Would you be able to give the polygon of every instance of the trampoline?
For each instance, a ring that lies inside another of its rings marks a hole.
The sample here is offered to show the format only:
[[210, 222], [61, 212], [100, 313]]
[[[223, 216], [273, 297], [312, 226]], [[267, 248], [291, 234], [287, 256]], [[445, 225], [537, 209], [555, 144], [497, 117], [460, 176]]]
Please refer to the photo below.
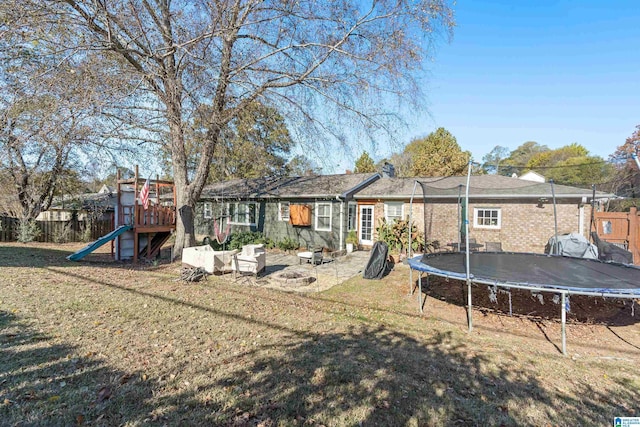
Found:
[[[640, 268], [630, 265], [604, 262], [597, 260], [562, 256], [527, 253], [493, 252], [453, 252], [445, 253], [426, 254], [421, 257], [415, 257], [408, 260], [410, 269], [442, 277], [466, 281], [470, 288], [471, 283], [484, 284], [498, 288], [530, 290], [536, 292], [549, 292], [561, 295], [562, 343], [562, 351], [566, 355], [566, 336], [565, 332], [566, 322], [567, 298], [570, 294], [616, 298], [640, 298]], [[418, 278], [420, 308], [422, 312], [422, 273]], [[471, 330], [471, 293], [469, 288], [468, 295], [468, 306], [469, 326]]]

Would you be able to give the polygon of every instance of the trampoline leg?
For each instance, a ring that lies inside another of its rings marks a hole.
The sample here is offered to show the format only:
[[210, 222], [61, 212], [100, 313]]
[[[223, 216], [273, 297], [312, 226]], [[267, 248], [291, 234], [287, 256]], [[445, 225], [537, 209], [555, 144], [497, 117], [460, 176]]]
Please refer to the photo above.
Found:
[[419, 290], [418, 294], [418, 298], [420, 313], [423, 313], [422, 298], [422, 275], [420, 272], [418, 279]]
[[561, 303], [561, 311], [562, 331], [562, 349], [563, 355], [567, 355], [566, 348], [566, 295], [564, 292], [560, 295], [562, 296]]
[[509, 302], [510, 316], [512, 316], [512, 297], [510, 289], [508, 293], [509, 298]]

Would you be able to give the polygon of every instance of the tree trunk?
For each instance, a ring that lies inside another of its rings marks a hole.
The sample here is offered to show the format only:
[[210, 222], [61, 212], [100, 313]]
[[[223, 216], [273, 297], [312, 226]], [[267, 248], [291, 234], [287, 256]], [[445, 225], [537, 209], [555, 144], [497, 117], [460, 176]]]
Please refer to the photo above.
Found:
[[176, 210], [176, 236], [173, 251], [173, 260], [181, 257], [183, 248], [194, 246], [196, 242], [194, 230], [194, 206], [187, 202], [183, 203], [178, 203]]

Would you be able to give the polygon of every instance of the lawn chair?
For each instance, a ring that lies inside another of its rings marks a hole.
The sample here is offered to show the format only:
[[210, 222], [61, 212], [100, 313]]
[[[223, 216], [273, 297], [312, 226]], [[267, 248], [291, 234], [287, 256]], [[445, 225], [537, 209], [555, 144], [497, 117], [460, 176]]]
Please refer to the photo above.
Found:
[[266, 253], [262, 244], [257, 245], [246, 245], [242, 247], [242, 251], [240, 253], [233, 255], [232, 269], [234, 273], [234, 280], [236, 277], [237, 273], [243, 274], [244, 273], [250, 273], [256, 276], [266, 268]]

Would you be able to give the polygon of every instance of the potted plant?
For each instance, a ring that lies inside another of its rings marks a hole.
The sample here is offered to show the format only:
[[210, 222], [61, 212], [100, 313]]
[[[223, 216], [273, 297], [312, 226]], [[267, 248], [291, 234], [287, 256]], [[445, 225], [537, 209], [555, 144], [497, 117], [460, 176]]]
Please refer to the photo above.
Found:
[[357, 246], [358, 242], [358, 239], [357, 234], [355, 230], [351, 230], [350, 232], [349, 230], [346, 240], [346, 247], [347, 253], [350, 253], [354, 251]]

